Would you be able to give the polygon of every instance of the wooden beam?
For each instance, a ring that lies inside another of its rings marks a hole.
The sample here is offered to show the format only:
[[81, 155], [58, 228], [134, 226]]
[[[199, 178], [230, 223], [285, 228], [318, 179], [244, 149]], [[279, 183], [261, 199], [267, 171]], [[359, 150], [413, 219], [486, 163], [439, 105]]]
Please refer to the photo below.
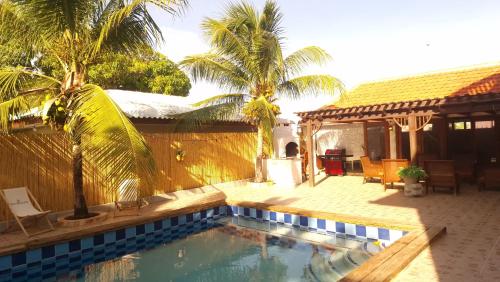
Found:
[[314, 172], [315, 156], [313, 140], [313, 128], [312, 121], [308, 119], [306, 126], [306, 147], [308, 159], [308, 164], [307, 169], [309, 176], [308, 182], [310, 187], [314, 187], [315, 185], [315, 174]]
[[417, 161], [418, 149], [417, 126], [416, 116], [414, 114], [410, 114], [408, 117], [409, 136], [410, 150], [410, 159], [413, 164], [416, 164]]
[[[370, 112], [359, 114], [354, 113], [350, 114], [338, 115], [328, 115], [326, 114], [322, 116], [324, 122], [329, 123], [333, 122], [337, 123], [341, 123], [364, 122], [364, 121], [372, 123], [378, 123], [383, 122], [388, 119], [399, 117], [406, 117], [408, 110], [406, 110], [399, 112], [383, 114], [375, 112]], [[418, 115], [428, 115], [430, 114], [437, 115], [440, 113], [436, 110], [413, 110], [412, 113]]]

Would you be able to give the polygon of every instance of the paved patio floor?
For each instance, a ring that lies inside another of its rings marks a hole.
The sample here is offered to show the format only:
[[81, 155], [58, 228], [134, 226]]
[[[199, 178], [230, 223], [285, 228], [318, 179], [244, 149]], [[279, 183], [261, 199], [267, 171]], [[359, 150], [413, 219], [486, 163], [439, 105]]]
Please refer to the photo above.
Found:
[[406, 198], [401, 191], [394, 189], [383, 190], [381, 184], [377, 183], [362, 184], [362, 177], [353, 176], [345, 177], [328, 177], [314, 188], [303, 185], [293, 189], [274, 187], [257, 188], [241, 187], [223, 188], [228, 200], [261, 202], [271, 204], [287, 205], [293, 207], [348, 215], [391, 220], [400, 223], [419, 225], [443, 225], [447, 227], [447, 233], [436, 241], [416, 258], [396, 277], [394, 281], [500, 281], [500, 191], [488, 191], [478, 192], [476, 187], [463, 185], [459, 197], [445, 192], [436, 192], [420, 198]]
[[448, 193], [432, 193], [422, 198], [407, 198], [398, 190], [384, 190], [379, 183], [362, 184], [362, 178], [354, 176], [326, 178], [313, 189], [305, 184], [293, 189], [271, 186], [259, 188], [237, 185], [217, 185], [218, 188], [200, 189], [189, 191], [182, 191], [161, 196], [166, 200], [151, 205], [147, 208], [143, 209], [139, 217], [123, 217], [111, 218], [102, 223], [74, 228], [58, 227], [56, 231], [36, 236], [28, 240], [18, 231], [0, 235], [0, 250], [4, 250], [28, 243], [60, 237], [66, 233], [83, 231], [101, 225], [126, 224], [130, 220], [145, 220], [159, 213], [165, 214], [174, 213], [183, 208], [219, 201], [250, 201], [276, 205], [285, 205], [296, 208], [393, 221], [397, 223], [417, 225], [443, 225], [447, 227], [447, 233], [436, 241], [413, 260], [394, 280], [401, 281], [500, 281], [500, 191], [488, 191], [478, 192], [475, 186], [462, 186], [460, 195], [456, 197]]

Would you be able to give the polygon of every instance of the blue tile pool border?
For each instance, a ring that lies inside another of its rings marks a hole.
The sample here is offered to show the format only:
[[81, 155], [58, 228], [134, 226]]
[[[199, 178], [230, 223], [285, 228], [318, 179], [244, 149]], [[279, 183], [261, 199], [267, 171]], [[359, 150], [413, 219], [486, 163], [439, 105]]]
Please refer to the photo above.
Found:
[[177, 216], [173, 216], [128, 227], [104, 232], [89, 236], [64, 242], [23, 251], [0, 257], [0, 281], [18, 281], [51, 279], [56, 276], [61, 274], [65, 277], [77, 277], [83, 273], [84, 266], [115, 258], [138, 251], [150, 249], [162, 244], [208, 229], [214, 226], [216, 220], [227, 215], [227, 205], [215, 207]]
[[358, 224], [327, 219], [323, 219], [288, 213], [279, 212], [263, 209], [228, 205], [227, 212], [229, 216], [240, 217], [279, 224], [307, 231], [325, 234], [338, 235], [350, 237], [357, 237], [363, 239], [380, 241], [387, 247], [408, 233], [408, 231], [402, 230], [391, 229], [380, 227]]
[[84, 273], [84, 266], [115, 258], [138, 251], [150, 249], [155, 247], [213, 227], [217, 219], [228, 216], [241, 217], [283, 225], [307, 231], [338, 236], [357, 237], [368, 240], [379, 240], [386, 246], [388, 246], [408, 233], [408, 231], [390, 229], [306, 216], [254, 208], [230, 205], [219, 206], [177, 216], [171, 216], [160, 219], [96, 234], [60, 243], [35, 248], [0, 257], [0, 281], [23, 281], [33, 279], [40, 280], [49, 279], [62, 274], [69, 277], [78, 277]]

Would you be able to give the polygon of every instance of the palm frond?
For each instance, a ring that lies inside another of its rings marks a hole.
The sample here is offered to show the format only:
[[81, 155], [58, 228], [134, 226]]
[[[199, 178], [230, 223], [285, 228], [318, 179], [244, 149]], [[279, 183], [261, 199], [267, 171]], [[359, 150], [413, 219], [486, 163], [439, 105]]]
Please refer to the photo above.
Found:
[[16, 119], [20, 118], [26, 114], [31, 114], [31, 111], [36, 110], [41, 104], [43, 100], [43, 95], [39, 95], [39, 93], [32, 92], [24, 95], [17, 96], [11, 99], [0, 103], [0, 132], [8, 132], [10, 128], [11, 123]]
[[5, 101], [14, 98], [19, 94], [23, 92], [38, 92], [33, 90], [41, 89], [44, 90], [55, 87], [61, 84], [59, 80], [42, 74], [38, 72], [33, 71], [22, 68], [5, 67], [0, 69], [0, 101]]
[[176, 126], [176, 130], [194, 130], [199, 128], [205, 125], [210, 125], [216, 122], [231, 121], [244, 121], [240, 113], [241, 106], [237, 103], [227, 102], [229, 103], [221, 103], [199, 108], [176, 116], [178, 122]]
[[221, 104], [233, 103], [238, 105], [239, 106], [243, 106], [243, 105], [245, 101], [246, 94], [237, 93], [233, 93], [231, 94], [222, 94], [214, 96], [211, 97], [200, 101], [193, 104], [193, 106], [197, 107], [202, 106], [209, 106]]
[[42, 32], [41, 30], [37, 29], [37, 25], [32, 23], [30, 18], [27, 18], [22, 9], [12, 3], [12, 1], [4, 1], [0, 1], [0, 45], [7, 48], [2, 48], [2, 56], [8, 57], [11, 61], [18, 61], [22, 60], [21, 64], [28, 64], [33, 57], [40, 51], [40, 47], [42, 44], [40, 36]]
[[309, 95], [316, 96], [320, 94], [334, 95], [338, 91], [341, 96], [344, 92], [344, 87], [341, 81], [334, 77], [330, 75], [309, 75], [291, 79], [281, 84], [277, 88], [277, 90], [280, 94], [292, 99], [299, 99], [305, 95]]
[[270, 102], [264, 97], [262, 96], [252, 100], [245, 105], [243, 109], [243, 113], [258, 127], [262, 127], [265, 146], [264, 150], [266, 155], [272, 154], [273, 150], [273, 129], [276, 124], [276, 106]]
[[233, 2], [229, 2], [225, 9], [224, 13], [225, 17], [222, 18], [222, 21], [226, 23], [231, 30], [237, 30], [236, 34], [241, 34], [243, 28], [249, 31], [255, 31], [258, 27], [259, 18], [258, 13], [254, 6], [247, 2], [243, 1], [236, 4]]
[[306, 67], [312, 64], [322, 65], [331, 60], [331, 56], [324, 50], [316, 46], [309, 46], [296, 51], [285, 58], [284, 62], [286, 71], [289, 75], [295, 75], [300, 72]]
[[261, 82], [266, 81], [278, 81], [279, 78], [285, 75], [284, 63], [283, 59], [281, 38], [276, 34], [267, 31], [263, 31], [259, 39], [255, 41], [254, 45], [255, 55], [256, 55], [254, 59], [257, 63], [258, 68], [259, 78]]
[[217, 48], [222, 48], [228, 52], [225, 53], [232, 53], [234, 58], [239, 58], [247, 56], [248, 52], [247, 48], [244, 43], [239, 36], [229, 29], [228, 25], [221, 21], [211, 18], [207, 18], [202, 22], [202, 27], [211, 45]]
[[259, 19], [259, 28], [264, 31], [280, 36], [283, 32], [283, 29], [281, 25], [283, 16], [279, 9], [277, 3], [273, 1], [266, 1], [263, 11]]
[[[119, 184], [128, 179], [140, 179], [141, 196], [152, 195], [156, 178], [155, 165], [151, 150], [144, 139], [131, 122], [101, 87], [91, 84], [87, 84], [78, 91], [70, 103], [71, 116], [67, 123], [72, 140], [81, 140], [84, 157], [95, 166], [105, 172], [106, 182], [115, 184], [109, 188], [116, 189]], [[125, 194], [133, 195], [134, 191], [126, 191]]]
[[144, 0], [135, 0], [130, 3], [117, 8], [111, 12], [103, 14], [104, 19], [101, 19], [102, 23], [100, 27], [99, 34], [96, 39], [91, 50], [90, 59], [98, 55], [104, 46], [114, 50], [128, 51], [137, 50], [140, 46], [147, 45], [153, 45], [157, 42], [163, 40], [159, 26], [155, 22], [150, 15], [148, 11]]
[[202, 54], [189, 56], [180, 62], [181, 67], [188, 71], [194, 81], [205, 80], [216, 84], [222, 87], [232, 90], [241, 91], [247, 88], [250, 83], [245, 73], [245, 72], [228, 60], [216, 54], [211, 53]]
[[97, 6], [98, 1], [79, 0], [65, 1], [41, 0], [36, 1], [8, 1], [15, 3], [15, 6], [22, 12], [24, 20], [28, 21], [38, 30], [43, 33], [38, 35], [49, 40], [62, 34], [63, 32], [68, 31], [73, 34], [83, 32], [82, 28], [85, 28]]
[[189, 1], [187, 0], [149, 0], [148, 2], [173, 15], [178, 15], [182, 14], [189, 5]]
[[176, 14], [183, 11], [187, 4], [187, 0], [133, 0], [128, 3], [123, 1], [109, 1], [106, 6], [101, 4], [97, 10], [97, 14], [94, 20], [98, 30], [98, 34], [92, 47], [90, 53], [90, 58], [94, 57], [103, 49], [109, 49], [113, 51], [132, 52], [140, 51], [141, 47], [146, 45], [152, 46], [164, 40], [160, 28], [150, 14], [147, 8], [148, 4], [152, 4], [172, 14]]

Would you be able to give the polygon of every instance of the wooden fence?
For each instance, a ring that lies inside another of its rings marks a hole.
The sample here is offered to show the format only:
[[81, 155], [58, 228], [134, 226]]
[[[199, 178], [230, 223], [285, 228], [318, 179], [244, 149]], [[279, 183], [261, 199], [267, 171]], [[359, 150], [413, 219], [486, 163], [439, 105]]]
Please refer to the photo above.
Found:
[[[254, 164], [256, 136], [251, 132], [226, 132], [222, 133], [173, 133], [143, 134], [153, 151], [159, 175], [156, 193], [170, 192], [178, 190], [194, 188], [210, 184], [249, 178], [254, 175]], [[72, 172], [70, 150], [70, 142], [60, 133], [35, 134], [31, 133], [22, 133], [9, 136], [0, 136], [0, 189], [14, 187], [25, 186], [29, 187], [44, 209], [56, 211], [72, 209], [73, 203]], [[115, 199], [114, 194], [108, 189], [101, 171], [94, 168], [84, 160], [84, 190], [88, 205], [101, 204], [111, 202]], [[0, 205], [0, 220], [5, 219], [8, 211], [3, 201]], [[185, 152], [184, 161], [179, 161], [175, 158], [178, 150]]]

